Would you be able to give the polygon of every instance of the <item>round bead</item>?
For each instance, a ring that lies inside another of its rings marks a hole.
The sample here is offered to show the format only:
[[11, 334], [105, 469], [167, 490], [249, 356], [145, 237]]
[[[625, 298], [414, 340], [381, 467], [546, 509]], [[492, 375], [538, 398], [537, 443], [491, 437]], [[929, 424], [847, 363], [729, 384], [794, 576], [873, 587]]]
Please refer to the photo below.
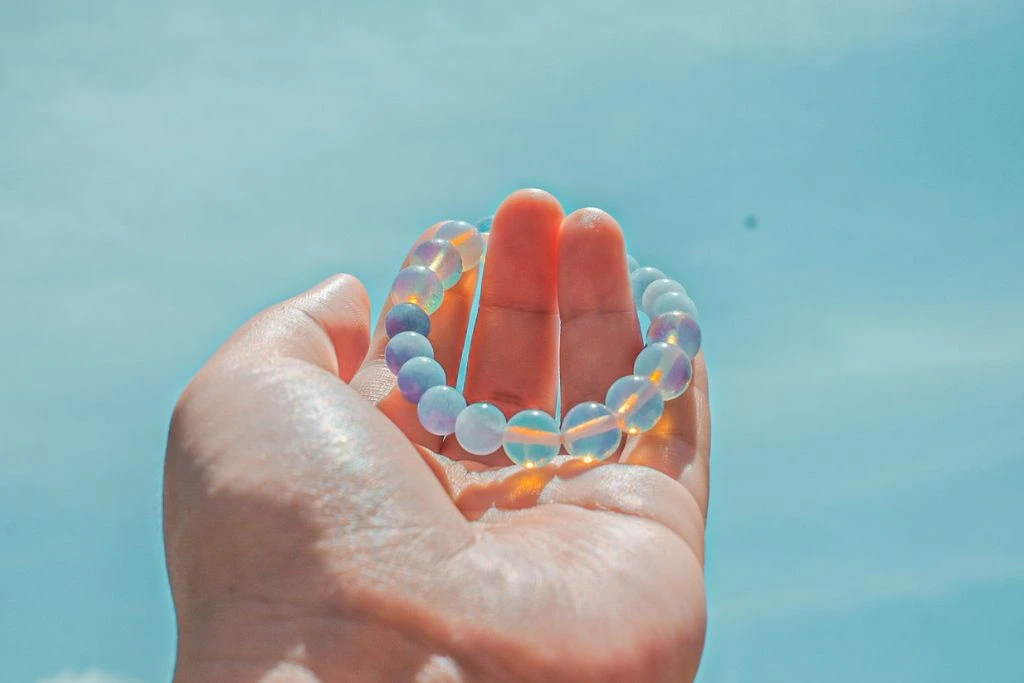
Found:
[[469, 453], [477, 455], [485, 455], [493, 452], [501, 446], [506, 424], [506, 419], [499, 409], [491, 403], [474, 403], [462, 410], [457, 417], [455, 427], [455, 434], [459, 444]]
[[455, 285], [458, 281], [462, 274], [462, 257], [452, 243], [447, 240], [435, 238], [420, 243], [413, 251], [410, 257], [410, 264], [425, 266], [434, 272], [441, 280], [443, 287], [447, 289]]
[[650, 316], [651, 308], [658, 297], [669, 292], [679, 292], [685, 294], [686, 290], [681, 284], [674, 280], [667, 278], [662, 278], [651, 283], [645, 290], [643, 295], [641, 304], [642, 310]]
[[632, 271], [630, 276], [632, 285], [634, 299], [638, 308], [642, 309], [642, 297], [648, 285], [657, 280], [665, 278], [665, 274], [661, 271], [652, 267], [642, 267]]
[[389, 340], [386, 346], [384, 355], [387, 366], [396, 376], [404, 364], [412, 358], [421, 357], [434, 358], [434, 351], [430, 342], [426, 337], [417, 332], [407, 331], [398, 334]]
[[649, 345], [658, 342], [664, 342], [678, 346], [692, 359], [696, 356], [701, 346], [701, 329], [695, 320], [684, 313], [677, 311], [672, 311], [663, 314], [653, 319], [648, 329], [646, 340]]
[[415, 304], [406, 302], [393, 306], [385, 318], [385, 329], [389, 338], [394, 337], [402, 332], [409, 331], [417, 332], [425, 337], [429, 335], [430, 329], [430, 318], [422, 308]]
[[688, 294], [672, 291], [661, 295], [654, 302], [651, 307], [649, 314], [651, 318], [655, 318], [665, 313], [673, 311], [681, 312], [696, 320], [698, 316], [696, 306]]
[[663, 342], [658, 342], [644, 348], [637, 357], [634, 366], [634, 373], [648, 378], [657, 386], [663, 399], [667, 400], [675, 398], [685, 392], [689, 386], [693, 375], [691, 360], [680, 347]]
[[561, 428], [563, 441], [568, 453], [587, 461], [596, 460], [605, 460], [616, 451], [621, 440], [621, 433], [618, 420], [613, 412], [605, 405], [595, 402], [586, 402], [573, 407], [564, 417]]
[[505, 452], [514, 463], [526, 467], [542, 466], [554, 459], [560, 448], [560, 432], [557, 424], [551, 416], [540, 410], [528, 409], [518, 413], [509, 420], [503, 436], [503, 444]]
[[416, 403], [429, 388], [445, 384], [446, 380], [444, 369], [434, 359], [424, 356], [417, 356], [409, 360], [402, 365], [397, 376], [398, 387], [403, 396], [411, 402]]
[[450, 241], [459, 252], [462, 258], [463, 271], [467, 271], [476, 267], [480, 260], [483, 251], [484, 243], [479, 230], [473, 225], [463, 221], [449, 221], [438, 228], [435, 237]]
[[637, 434], [651, 429], [657, 422], [663, 412], [664, 401], [658, 388], [649, 378], [637, 375], [631, 375], [620, 378], [609, 388], [605, 402], [615, 415], [622, 430], [630, 434]]
[[438, 275], [428, 268], [420, 265], [413, 265], [402, 269], [396, 277], [391, 289], [391, 298], [395, 304], [407, 302], [420, 306], [426, 313], [431, 314], [439, 308], [443, 299], [444, 287]]
[[640, 267], [638, 262], [635, 258], [628, 254], [627, 254], [626, 258], [627, 262], [627, 268], [629, 273], [631, 274]]
[[467, 404], [461, 393], [452, 387], [445, 385], [438, 385], [427, 389], [421, 397], [417, 405], [417, 414], [424, 429], [434, 435], [444, 436], [454, 432], [457, 417]]
[[494, 216], [489, 216], [480, 220], [476, 225], [477, 229], [482, 233], [489, 233], [493, 224]]

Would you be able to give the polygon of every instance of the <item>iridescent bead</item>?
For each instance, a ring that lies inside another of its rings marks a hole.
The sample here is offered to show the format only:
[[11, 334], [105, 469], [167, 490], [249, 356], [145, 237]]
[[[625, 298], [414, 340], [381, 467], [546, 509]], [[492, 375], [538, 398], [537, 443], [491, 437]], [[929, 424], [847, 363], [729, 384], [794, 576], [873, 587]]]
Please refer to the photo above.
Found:
[[648, 346], [638, 354], [634, 366], [634, 373], [648, 378], [657, 386], [663, 399], [667, 400], [675, 398], [685, 392], [689, 386], [693, 375], [691, 360], [680, 347], [663, 342], [658, 342]]
[[642, 297], [648, 285], [657, 280], [665, 278], [665, 274], [656, 268], [650, 267], [641, 267], [631, 272], [631, 280], [634, 299], [638, 308], [642, 310]]
[[425, 337], [429, 335], [430, 329], [430, 318], [422, 308], [415, 304], [406, 302], [393, 306], [385, 318], [385, 329], [389, 338], [406, 331], [417, 332]]
[[622, 430], [630, 434], [636, 434], [649, 430], [655, 425], [662, 414], [664, 406], [664, 401], [658, 388], [649, 378], [637, 375], [631, 375], [620, 378], [612, 384], [608, 391], [605, 402], [615, 415]]
[[417, 405], [417, 413], [421, 424], [429, 433], [441, 436], [445, 436], [454, 432], [457, 417], [467, 405], [466, 401], [460, 392], [448, 385], [440, 385], [429, 388], [424, 392]]
[[413, 251], [410, 257], [410, 264], [425, 266], [438, 275], [445, 289], [451, 288], [457, 283], [462, 274], [462, 262], [461, 255], [451, 242], [445, 239], [434, 238], [420, 243]]
[[698, 316], [696, 306], [691, 298], [687, 294], [678, 292], [668, 292], [658, 297], [652, 305], [649, 314], [650, 318], [655, 318], [665, 313], [673, 311], [678, 311], [683, 313], [696, 320]]
[[526, 467], [542, 466], [554, 459], [560, 448], [560, 432], [557, 424], [551, 416], [540, 410], [528, 409], [518, 413], [509, 420], [503, 436], [503, 444], [505, 452], [514, 463]]
[[489, 216], [480, 220], [476, 225], [476, 226], [481, 233], [489, 233], [492, 227], [494, 216]]
[[396, 375], [404, 364], [411, 359], [420, 356], [430, 358], [434, 358], [434, 351], [429, 340], [420, 333], [412, 331], [404, 331], [391, 338], [385, 347], [384, 358], [389, 369]]
[[672, 311], [663, 314], [653, 319], [648, 329], [646, 340], [649, 345], [658, 342], [664, 342], [679, 346], [692, 360], [701, 348], [701, 329], [695, 320], [684, 313], [677, 311]]
[[628, 254], [626, 256], [628, 272], [631, 274], [640, 267], [638, 262], [635, 258]]
[[459, 252], [462, 258], [463, 271], [468, 271], [476, 267], [480, 260], [483, 251], [484, 243], [479, 230], [473, 225], [463, 221], [449, 221], [438, 228], [435, 237], [450, 241]]
[[501, 446], [506, 423], [506, 419], [500, 410], [492, 404], [486, 403], [474, 403], [461, 411], [456, 419], [455, 434], [459, 444], [469, 453], [477, 455], [485, 455], [493, 452]]
[[651, 283], [645, 290], [642, 298], [641, 305], [642, 310], [650, 316], [652, 305], [662, 295], [671, 292], [679, 292], [685, 294], [687, 290], [678, 282], [668, 278], [662, 278]]
[[413, 265], [402, 269], [396, 277], [392, 286], [391, 295], [392, 300], [395, 304], [406, 302], [415, 304], [423, 308], [426, 313], [431, 314], [439, 308], [443, 300], [444, 288], [439, 276], [427, 267], [419, 265]]
[[431, 358], [424, 356], [419, 356], [410, 359], [401, 366], [397, 376], [398, 387], [403, 396], [411, 402], [416, 403], [429, 388], [445, 384], [446, 380], [445, 372], [441, 365]]
[[586, 402], [573, 407], [564, 417], [561, 428], [563, 441], [568, 453], [588, 461], [606, 459], [616, 451], [621, 440], [621, 430], [615, 414], [605, 405], [595, 402]]

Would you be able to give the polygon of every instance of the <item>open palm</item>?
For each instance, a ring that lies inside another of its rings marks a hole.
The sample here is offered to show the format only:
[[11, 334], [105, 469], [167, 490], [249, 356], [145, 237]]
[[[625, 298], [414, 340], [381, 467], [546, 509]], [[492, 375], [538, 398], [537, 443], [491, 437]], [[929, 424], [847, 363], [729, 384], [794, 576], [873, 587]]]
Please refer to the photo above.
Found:
[[[505, 680], [689, 680], [695, 675], [704, 639], [703, 533], [707, 502], [709, 435], [706, 371], [699, 355], [692, 389], [668, 405], [656, 429], [628, 441], [617, 463], [590, 465], [564, 458], [531, 471], [512, 466], [500, 452], [480, 459], [423, 430], [381, 359], [386, 339], [382, 324], [371, 338], [366, 292], [354, 277], [339, 276], [252, 319], [212, 358], [179, 400], [169, 439], [165, 487], [165, 538], [179, 625], [178, 681]], [[536, 190], [513, 193], [495, 216], [465, 385], [466, 400], [495, 402], [508, 416], [528, 406], [554, 413], [560, 384], [563, 410], [585, 400], [600, 400], [614, 379], [629, 372], [642, 341], [631, 294], [621, 230], [607, 214], [589, 208], [566, 217], [552, 196]], [[452, 384], [459, 368], [478, 270], [464, 276], [432, 319], [431, 340]]]

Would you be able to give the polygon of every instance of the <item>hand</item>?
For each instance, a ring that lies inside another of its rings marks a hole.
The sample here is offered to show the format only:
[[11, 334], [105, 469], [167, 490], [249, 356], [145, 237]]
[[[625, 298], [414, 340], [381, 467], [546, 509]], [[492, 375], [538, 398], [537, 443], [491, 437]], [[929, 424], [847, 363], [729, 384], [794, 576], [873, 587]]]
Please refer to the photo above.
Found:
[[[179, 629], [176, 681], [261, 681], [692, 680], [704, 640], [703, 532], [707, 507], [709, 435], [706, 370], [699, 354], [692, 389], [669, 404], [656, 429], [627, 441], [618, 463], [587, 465], [561, 457], [554, 464], [529, 471], [512, 466], [501, 453], [478, 459], [423, 430], [381, 359], [386, 340], [382, 323], [370, 339], [368, 298], [358, 280], [344, 274], [258, 315], [231, 338], [194, 379], [179, 401], [171, 427], [165, 473], [165, 540]], [[601, 399], [612, 380], [629, 373], [642, 341], [630, 289], [621, 230], [608, 214], [588, 208], [564, 218], [560, 205], [548, 194], [530, 189], [506, 198], [494, 220], [465, 388], [466, 400], [495, 402], [508, 416], [528, 406], [554, 413], [560, 367], [562, 406]], [[453, 288], [432, 320], [431, 342], [453, 385], [465, 339], [478, 268]]]

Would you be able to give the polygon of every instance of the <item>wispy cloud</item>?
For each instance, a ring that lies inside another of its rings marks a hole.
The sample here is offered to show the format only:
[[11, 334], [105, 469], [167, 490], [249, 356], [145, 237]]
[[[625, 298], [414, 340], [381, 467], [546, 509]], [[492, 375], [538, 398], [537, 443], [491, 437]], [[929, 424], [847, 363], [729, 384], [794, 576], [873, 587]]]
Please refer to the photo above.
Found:
[[137, 679], [131, 678], [94, 668], [90, 668], [80, 672], [76, 672], [70, 669], [66, 669], [51, 677], [39, 679], [36, 683], [143, 683]]

